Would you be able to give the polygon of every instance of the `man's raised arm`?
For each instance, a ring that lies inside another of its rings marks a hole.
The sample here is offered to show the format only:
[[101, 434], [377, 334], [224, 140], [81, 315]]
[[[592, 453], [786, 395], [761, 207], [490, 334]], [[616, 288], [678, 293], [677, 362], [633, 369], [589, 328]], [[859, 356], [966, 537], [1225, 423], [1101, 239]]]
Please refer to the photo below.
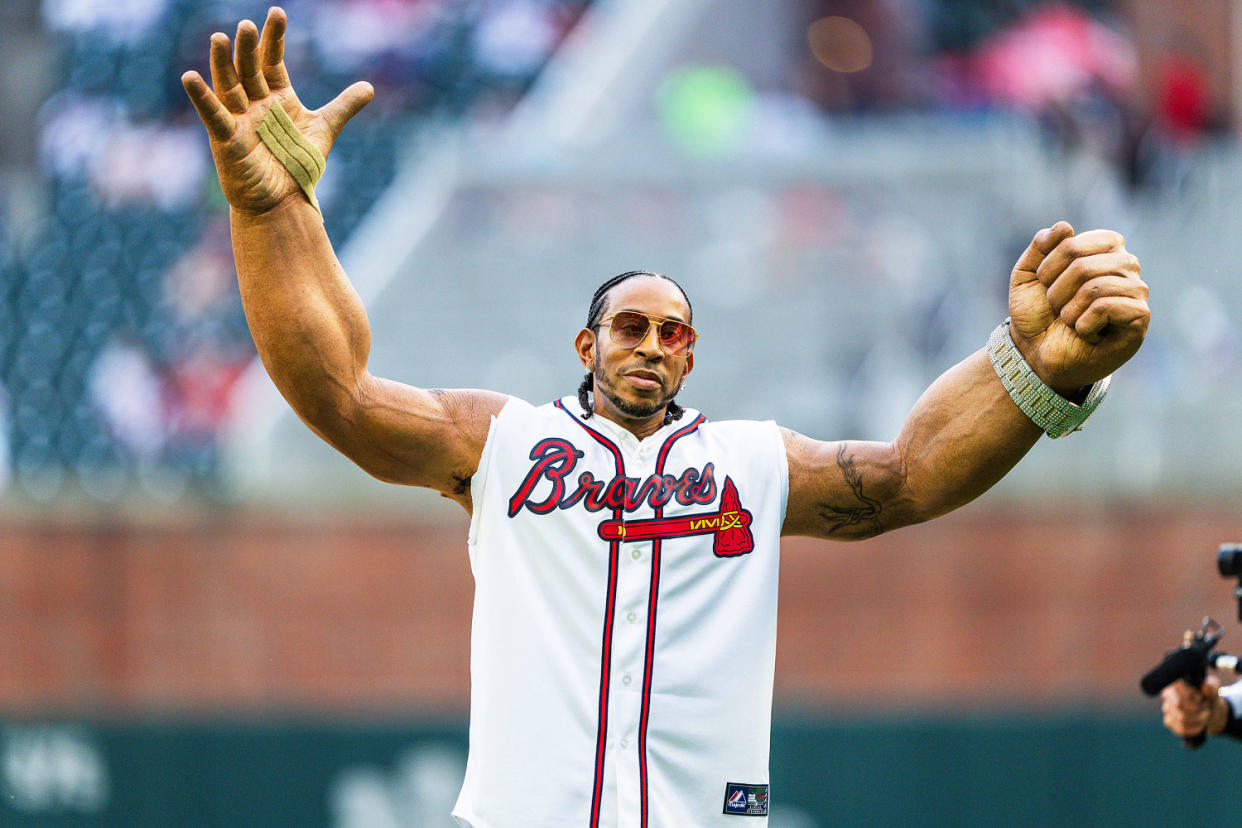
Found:
[[[981, 350], [942, 374], [917, 401], [895, 442], [822, 442], [785, 430], [790, 484], [784, 534], [847, 540], [860, 539], [941, 515], [972, 500], [994, 484], [1025, 455], [1044, 431], [1032, 417], [1050, 418], [1050, 433], [1057, 433], [1056, 414], [1045, 414], [1054, 403], [1071, 419], [1087, 413], [1102, 391], [1097, 385], [1137, 352], [1150, 319], [1146, 286], [1139, 277], [1139, 265], [1118, 234], [1100, 229], [1075, 236], [1067, 222], [1040, 231], [1016, 264], [1010, 281], [1009, 306], [1011, 321]], [[1012, 396], [1017, 394], [1033, 415], [1024, 412]], [[1011, 391], [1002, 382], [998, 370], [1006, 374]], [[1039, 399], [1040, 382], [1049, 390]]]
[[248, 19], [238, 25], [234, 55], [227, 34], [214, 33], [210, 44], [211, 88], [196, 71], [183, 74], [182, 83], [206, 127], [222, 189], [229, 202], [233, 248], [246, 317], [262, 363], [289, 404], [316, 433], [379, 479], [434, 488], [469, 508], [469, 478], [475, 473], [491, 416], [503, 407], [505, 396], [483, 391], [428, 391], [373, 377], [367, 370], [371, 333], [363, 305], [341, 268], [323, 226], [313, 189], [338, 133], [374, 96], [369, 83], [357, 82], [319, 110], [306, 110], [293, 91], [283, 60], [285, 12], [273, 6], [260, 33]]

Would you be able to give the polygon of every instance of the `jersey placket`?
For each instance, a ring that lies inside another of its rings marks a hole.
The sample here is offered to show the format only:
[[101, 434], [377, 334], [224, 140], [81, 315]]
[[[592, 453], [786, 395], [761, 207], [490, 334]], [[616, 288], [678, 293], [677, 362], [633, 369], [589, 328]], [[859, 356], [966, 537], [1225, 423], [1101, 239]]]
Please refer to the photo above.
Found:
[[[597, 754], [591, 825], [647, 828], [649, 816], [647, 797], [650, 782], [644, 754], [646, 737], [645, 718], [649, 715], [654, 683], [652, 673], [656, 646], [655, 613], [659, 576], [662, 539], [626, 542], [619, 538], [609, 543], [610, 570], [602, 660], [606, 670], [600, 687], [602, 752]], [[598, 431], [572, 416], [562, 401], [554, 403], [607, 451], [618, 476], [638, 484], [664, 472], [669, 450], [678, 439], [697, 430], [706, 419], [700, 414], [689, 423], [668, 431], [662, 440], [650, 439], [640, 442], [632, 434], [600, 422]], [[630, 521], [662, 517], [663, 507], [630, 501], [634, 509], [614, 508], [613, 520]]]
[[[613, 680], [621, 688], [620, 695], [613, 697], [609, 723], [614, 748], [608, 752], [615, 757], [618, 825], [648, 828], [650, 769], [646, 762], [645, 716], [649, 714], [656, 679], [651, 675], [657, 646], [656, 618], [662, 548], [665, 541], [654, 539], [649, 541], [623, 544], [630, 547], [628, 556], [623, 553], [618, 579], [617, 612], [624, 617], [613, 630]], [[661, 441], [649, 440], [639, 444], [623, 438], [621, 443], [628, 475], [644, 480], [664, 473], [669, 451], [679, 439], [697, 430], [705, 419], [700, 415], [692, 421], [673, 430]], [[627, 520], [662, 517], [663, 508], [649, 503], [625, 515]]]
[[[641, 818], [641, 793], [639, 763], [639, 726], [642, 707], [643, 673], [645, 659], [653, 541], [623, 543], [618, 578], [617, 621], [614, 627], [612, 685], [615, 689], [610, 701], [609, 722], [610, 745], [609, 758], [615, 771], [618, 826], [638, 826]], [[624, 446], [627, 476], [643, 480], [654, 471], [654, 445], [645, 444], [638, 447]], [[650, 517], [655, 513], [648, 504], [638, 510], [626, 513], [625, 520]]]

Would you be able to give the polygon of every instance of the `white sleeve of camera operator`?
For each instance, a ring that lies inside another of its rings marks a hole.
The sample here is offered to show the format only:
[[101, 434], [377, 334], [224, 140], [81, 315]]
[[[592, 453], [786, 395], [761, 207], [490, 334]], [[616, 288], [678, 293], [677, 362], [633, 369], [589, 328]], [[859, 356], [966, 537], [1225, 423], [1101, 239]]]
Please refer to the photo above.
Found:
[[1242, 681], [1220, 688], [1219, 694], [1222, 698], [1226, 699], [1231, 708], [1233, 719], [1242, 720]]

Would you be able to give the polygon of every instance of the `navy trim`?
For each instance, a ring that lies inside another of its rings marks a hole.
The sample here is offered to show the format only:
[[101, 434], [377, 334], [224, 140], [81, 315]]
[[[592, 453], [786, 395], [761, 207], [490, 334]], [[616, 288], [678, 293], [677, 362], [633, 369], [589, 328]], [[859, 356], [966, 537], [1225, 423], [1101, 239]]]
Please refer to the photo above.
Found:
[[[612, 541], [609, 545], [609, 570], [604, 623], [601, 648], [601, 670], [599, 700], [599, 713], [593, 787], [591, 802], [590, 828], [598, 828], [604, 779], [606, 752], [610, 685], [611, 647], [615, 612], [620, 542]], [[588, 426], [566, 409], [561, 400], [553, 403], [598, 442], [612, 453], [616, 462], [616, 471], [619, 476], [625, 477], [623, 457], [618, 447], [606, 437]], [[616, 520], [621, 520], [624, 513], [622, 508], [616, 508], [613, 513]]]
[[[645, 649], [641, 707], [638, 738], [640, 781], [640, 802], [641, 828], [648, 828], [648, 792], [646, 740], [649, 715], [660, 576], [662, 541], [657, 539], [652, 541], [652, 570], [648, 608], [648, 625]], [[663, 468], [673, 444], [682, 437], [696, 431], [706, 419], [701, 413], [694, 421], [670, 435], [662, 446], [653, 473], [658, 476], [663, 474]], [[656, 519], [663, 518], [663, 506], [654, 509]]]

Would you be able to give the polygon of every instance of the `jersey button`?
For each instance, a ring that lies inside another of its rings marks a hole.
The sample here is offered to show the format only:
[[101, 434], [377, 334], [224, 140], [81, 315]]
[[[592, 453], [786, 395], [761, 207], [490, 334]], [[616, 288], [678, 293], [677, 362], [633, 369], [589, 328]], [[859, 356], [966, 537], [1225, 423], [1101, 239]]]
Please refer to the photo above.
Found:
[[622, 681], [623, 684], [628, 686], [632, 683], [632, 679], [631, 675], [627, 673], [623, 676]]
[[637, 549], [633, 549], [631, 553], [633, 559], [638, 560], [641, 556], [641, 550]]
[[619, 743], [620, 748], [624, 749], [628, 747], [628, 740], [623, 738]]
[[626, 617], [628, 621], [632, 623], [637, 620], [637, 614], [633, 611], [629, 611]]

